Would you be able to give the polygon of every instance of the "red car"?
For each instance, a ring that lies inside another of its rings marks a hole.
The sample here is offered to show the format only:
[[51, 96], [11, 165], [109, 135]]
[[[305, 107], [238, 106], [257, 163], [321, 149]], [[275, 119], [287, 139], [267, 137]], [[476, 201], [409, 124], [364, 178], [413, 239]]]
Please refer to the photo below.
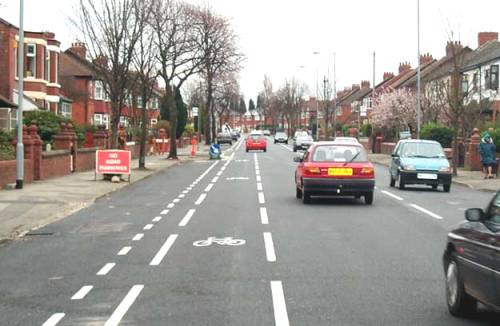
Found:
[[371, 205], [373, 201], [373, 195], [375, 183], [374, 166], [369, 162], [367, 153], [362, 145], [330, 142], [319, 142], [313, 144], [307, 152], [294, 158], [294, 161], [299, 162], [295, 172], [296, 192], [296, 198], [302, 199], [303, 203], [309, 203], [312, 196], [353, 196], [357, 198], [363, 196], [366, 204]]
[[260, 134], [251, 134], [246, 140], [246, 152], [248, 152], [251, 150], [263, 150], [265, 153], [267, 150], [267, 142], [264, 136]]

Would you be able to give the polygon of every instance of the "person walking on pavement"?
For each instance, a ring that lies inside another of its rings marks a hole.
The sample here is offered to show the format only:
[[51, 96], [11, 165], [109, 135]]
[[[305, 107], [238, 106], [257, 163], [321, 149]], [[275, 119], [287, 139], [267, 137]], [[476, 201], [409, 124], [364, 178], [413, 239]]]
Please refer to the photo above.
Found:
[[496, 163], [496, 147], [491, 136], [487, 132], [482, 139], [479, 148], [480, 155], [483, 166], [483, 170], [485, 174], [485, 179], [489, 179], [494, 178], [492, 174], [493, 167]]

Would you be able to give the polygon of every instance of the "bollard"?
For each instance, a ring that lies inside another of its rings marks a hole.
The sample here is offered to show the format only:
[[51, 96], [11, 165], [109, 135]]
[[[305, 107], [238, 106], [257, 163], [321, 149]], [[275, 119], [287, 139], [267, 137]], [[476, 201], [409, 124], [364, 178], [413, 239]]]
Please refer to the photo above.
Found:
[[197, 142], [195, 137], [192, 137], [191, 144], [192, 145], [191, 150], [191, 156], [195, 156], [196, 154], [196, 148]]

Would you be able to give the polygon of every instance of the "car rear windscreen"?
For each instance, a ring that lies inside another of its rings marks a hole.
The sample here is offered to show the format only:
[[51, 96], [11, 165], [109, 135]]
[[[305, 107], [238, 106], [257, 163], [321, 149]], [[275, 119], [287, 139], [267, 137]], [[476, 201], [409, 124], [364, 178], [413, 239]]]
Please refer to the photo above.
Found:
[[312, 156], [312, 162], [336, 162], [340, 163], [351, 162], [367, 162], [368, 158], [367, 154], [364, 148], [359, 146], [345, 146], [325, 145], [316, 147]]

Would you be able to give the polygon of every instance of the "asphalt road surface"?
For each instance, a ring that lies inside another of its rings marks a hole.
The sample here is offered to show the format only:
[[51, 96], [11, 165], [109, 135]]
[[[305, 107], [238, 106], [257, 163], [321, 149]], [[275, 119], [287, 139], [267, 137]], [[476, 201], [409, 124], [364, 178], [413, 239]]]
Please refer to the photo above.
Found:
[[274, 325], [278, 326], [299, 325], [499, 325], [499, 316], [482, 306], [474, 319], [458, 319], [450, 316], [446, 309], [441, 258], [447, 232], [463, 219], [463, 211], [468, 207], [485, 207], [492, 195], [453, 185], [450, 194], [418, 187], [402, 191], [388, 187], [388, 174], [385, 167], [376, 167], [377, 187], [373, 206], [364, 205], [363, 200], [345, 199], [314, 199], [311, 205], [305, 205], [295, 198], [293, 154], [289, 146], [268, 144], [268, 152], [246, 153], [241, 141], [230, 147], [224, 146], [224, 159], [219, 161], [200, 160], [171, 168], [101, 199], [92, 206], [58, 222], [33, 232], [22, 239], [0, 246], [0, 325], [180, 325]]

